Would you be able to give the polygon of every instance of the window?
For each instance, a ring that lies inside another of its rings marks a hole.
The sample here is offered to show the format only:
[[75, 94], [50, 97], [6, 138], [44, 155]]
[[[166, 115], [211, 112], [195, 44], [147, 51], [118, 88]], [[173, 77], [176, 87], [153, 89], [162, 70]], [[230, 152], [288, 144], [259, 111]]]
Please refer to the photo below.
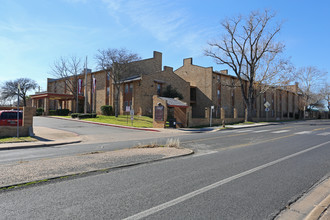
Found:
[[111, 95], [110, 94], [110, 87], [107, 87], [107, 96]]
[[130, 83], [129, 86], [129, 92], [132, 93], [133, 93], [133, 83]]
[[125, 92], [127, 95], [128, 91], [128, 84], [125, 84]]
[[157, 86], [157, 95], [160, 96], [161, 96], [162, 86], [162, 85], [158, 83]]

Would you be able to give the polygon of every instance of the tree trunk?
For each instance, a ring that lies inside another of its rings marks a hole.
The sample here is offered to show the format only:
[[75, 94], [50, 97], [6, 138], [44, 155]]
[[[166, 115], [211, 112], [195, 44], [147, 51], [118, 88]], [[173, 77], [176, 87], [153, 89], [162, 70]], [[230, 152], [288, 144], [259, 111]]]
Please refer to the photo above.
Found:
[[253, 104], [251, 99], [249, 99], [247, 106], [247, 112], [245, 120], [247, 122], [251, 122], [253, 121], [252, 117], [253, 113]]
[[119, 113], [119, 95], [120, 87], [119, 89], [116, 85], [115, 89], [116, 87], [115, 96], [115, 117], [118, 117]]
[[26, 107], [26, 97], [23, 97], [23, 106]]
[[250, 81], [250, 85], [249, 87], [246, 101], [247, 113], [245, 119], [246, 122], [251, 122], [253, 121], [252, 116], [253, 118], [253, 111], [254, 99], [255, 101], [253, 94], [254, 96], [254, 90], [252, 86], [251, 87], [252, 83]]

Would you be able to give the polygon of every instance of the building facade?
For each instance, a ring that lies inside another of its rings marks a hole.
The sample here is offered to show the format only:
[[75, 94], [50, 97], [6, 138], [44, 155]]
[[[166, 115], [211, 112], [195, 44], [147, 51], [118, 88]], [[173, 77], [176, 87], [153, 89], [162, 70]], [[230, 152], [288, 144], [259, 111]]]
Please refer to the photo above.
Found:
[[[237, 118], [244, 119], [245, 115], [245, 106], [239, 81], [236, 77], [229, 75], [227, 70], [218, 71], [214, 71], [212, 67], [203, 67], [192, 64], [192, 58], [183, 59], [183, 66], [174, 71], [175, 73], [186, 81], [190, 83], [190, 101], [192, 118], [202, 118], [209, 117], [211, 105], [213, 107], [212, 114], [214, 118]], [[271, 119], [289, 119], [298, 118], [300, 114], [299, 103], [301, 98], [298, 94], [298, 84], [284, 88], [270, 88], [263, 93], [259, 90], [256, 91], [256, 98], [253, 111], [253, 118], [256, 120]], [[248, 89], [248, 82], [244, 80], [245, 84], [244, 87]], [[269, 108], [264, 107], [265, 103], [269, 103]]]
[[[134, 110], [135, 114], [139, 115], [152, 116], [153, 112], [152, 104], [153, 96], [157, 95], [161, 96], [167, 86], [170, 85], [183, 95], [183, 102], [189, 102], [190, 98], [190, 84], [174, 73], [173, 68], [166, 66], [162, 67], [162, 53], [154, 51], [152, 58], [136, 61], [129, 64], [128, 72], [124, 74], [120, 82], [119, 97], [120, 114], [124, 114], [128, 106]], [[78, 75], [75, 80], [73, 77], [66, 79], [47, 79], [47, 92], [37, 94], [32, 96], [34, 106], [44, 108], [47, 115], [49, 110], [68, 109], [73, 112], [84, 112], [84, 100], [87, 99], [87, 112], [95, 112], [101, 115], [101, 106], [106, 105], [115, 106], [115, 93], [116, 91], [114, 82], [106, 71], [99, 71], [95, 72], [89, 71], [87, 74], [87, 81], [84, 73]], [[79, 102], [77, 106], [76, 97], [78, 97]], [[70, 86], [69, 80], [75, 86]], [[85, 85], [87, 93], [85, 93]]]
[[[184, 59], [181, 67], [174, 71], [172, 67], [162, 66], [162, 53], [154, 51], [152, 58], [136, 61], [129, 64], [129, 70], [125, 73], [120, 82], [119, 97], [119, 106], [120, 114], [124, 114], [128, 108], [133, 109], [136, 115], [153, 116], [154, 108], [154, 96], [162, 97], [166, 87], [170, 85], [180, 93], [183, 97], [181, 101], [189, 107], [183, 111], [187, 116], [184, 124], [190, 126], [204, 125], [211, 116], [219, 123], [224, 119], [236, 119], [233, 121], [242, 121], [245, 117], [245, 105], [239, 81], [236, 77], [229, 75], [227, 70], [218, 71], [214, 71], [212, 67], [202, 67], [193, 64], [192, 58]], [[106, 71], [88, 71], [87, 77], [83, 73], [77, 76], [75, 80], [73, 78], [59, 79], [48, 79], [47, 89], [47, 93], [41, 93], [31, 96], [35, 107], [43, 107], [47, 113], [48, 109], [54, 110], [59, 109], [68, 109], [73, 112], [84, 112], [85, 100], [87, 101], [87, 105], [86, 112], [92, 112], [101, 113], [101, 106], [106, 105], [115, 106], [115, 83]], [[256, 121], [265, 120], [293, 119], [301, 116], [300, 106], [301, 98], [298, 94], [298, 84], [284, 88], [270, 88], [264, 92], [256, 91], [256, 100], [254, 104], [253, 117]], [[67, 80], [74, 81], [72, 88], [68, 86]], [[244, 88], [248, 89], [248, 83], [246, 80]], [[265, 103], [270, 105], [266, 108]], [[78, 97], [78, 104], [76, 101]]]

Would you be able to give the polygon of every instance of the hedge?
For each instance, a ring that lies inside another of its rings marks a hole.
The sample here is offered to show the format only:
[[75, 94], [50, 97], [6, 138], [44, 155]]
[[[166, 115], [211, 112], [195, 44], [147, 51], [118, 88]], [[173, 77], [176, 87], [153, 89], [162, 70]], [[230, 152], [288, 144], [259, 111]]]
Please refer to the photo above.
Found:
[[59, 109], [57, 110], [56, 111], [56, 115], [63, 116], [68, 116], [70, 111], [69, 109]]
[[95, 113], [85, 113], [87, 114], [79, 113], [73, 113], [72, 115], [71, 113], [71, 118], [76, 118], [80, 119], [87, 118], [96, 118], [97, 114]]
[[108, 116], [113, 115], [113, 110], [112, 106], [108, 105], [103, 105], [105, 106], [101, 106], [101, 111], [103, 116], [104, 115]]
[[36, 114], [37, 116], [41, 116], [44, 111], [44, 109], [42, 108], [37, 108], [36, 110]]

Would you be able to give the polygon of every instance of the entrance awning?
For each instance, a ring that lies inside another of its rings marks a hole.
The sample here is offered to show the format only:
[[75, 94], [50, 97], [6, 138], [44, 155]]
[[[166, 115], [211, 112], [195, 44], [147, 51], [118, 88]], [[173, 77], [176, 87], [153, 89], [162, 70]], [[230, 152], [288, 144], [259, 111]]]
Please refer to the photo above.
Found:
[[186, 103], [174, 98], [162, 97], [158, 97], [161, 99], [167, 102], [168, 107], [172, 107], [187, 108], [189, 107]]

